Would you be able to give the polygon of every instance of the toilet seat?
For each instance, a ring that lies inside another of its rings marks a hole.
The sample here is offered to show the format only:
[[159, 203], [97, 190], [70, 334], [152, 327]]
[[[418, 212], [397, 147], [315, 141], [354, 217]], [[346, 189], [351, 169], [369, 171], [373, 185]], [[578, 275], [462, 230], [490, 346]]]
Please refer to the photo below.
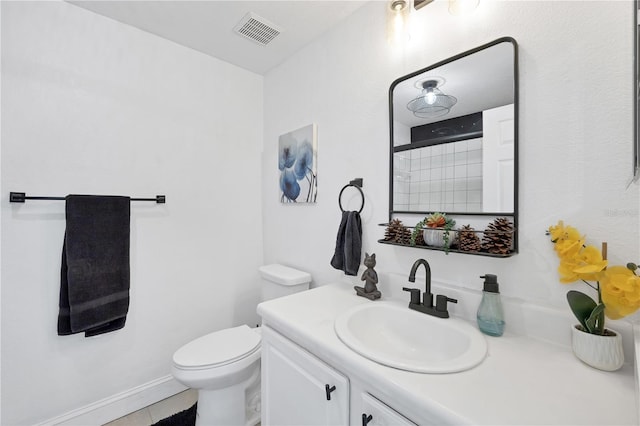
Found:
[[260, 351], [261, 335], [246, 325], [222, 330], [208, 334], [188, 343], [176, 351], [173, 356], [174, 367], [183, 370], [200, 370], [220, 367], [237, 362], [252, 355]]

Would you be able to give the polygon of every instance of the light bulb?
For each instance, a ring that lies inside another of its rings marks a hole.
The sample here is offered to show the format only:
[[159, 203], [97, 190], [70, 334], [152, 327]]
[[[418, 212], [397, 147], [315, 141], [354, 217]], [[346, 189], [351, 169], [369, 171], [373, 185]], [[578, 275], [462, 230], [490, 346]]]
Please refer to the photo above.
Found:
[[430, 105], [433, 105], [436, 101], [437, 97], [433, 90], [427, 90], [427, 92], [424, 96], [425, 102]]
[[391, 3], [391, 7], [395, 12], [399, 12], [403, 10], [406, 6], [407, 4], [406, 0], [396, 0]]

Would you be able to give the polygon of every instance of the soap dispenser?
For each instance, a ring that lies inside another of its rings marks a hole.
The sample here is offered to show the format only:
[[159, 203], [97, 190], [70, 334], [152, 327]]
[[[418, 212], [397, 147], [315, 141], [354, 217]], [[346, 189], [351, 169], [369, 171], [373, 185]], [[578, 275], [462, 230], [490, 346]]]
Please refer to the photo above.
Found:
[[486, 274], [480, 277], [485, 279], [481, 302], [477, 312], [477, 322], [480, 329], [483, 333], [493, 336], [501, 336], [504, 331], [504, 314], [499, 292], [499, 286], [497, 280], [497, 276], [492, 274]]

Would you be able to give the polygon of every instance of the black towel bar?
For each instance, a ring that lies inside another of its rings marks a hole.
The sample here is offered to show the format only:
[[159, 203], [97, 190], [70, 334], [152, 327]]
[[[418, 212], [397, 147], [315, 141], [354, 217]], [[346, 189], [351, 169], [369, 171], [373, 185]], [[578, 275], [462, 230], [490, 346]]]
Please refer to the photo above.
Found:
[[362, 203], [361, 207], [358, 211], [360, 214], [364, 208], [365, 200], [364, 194], [362, 190], [363, 182], [363, 178], [357, 178], [350, 181], [349, 184], [345, 185], [340, 192], [338, 198], [339, 205], [341, 212], [344, 212], [341, 202], [341, 197], [345, 189], [349, 187], [354, 187], [359, 191], [362, 198]]
[[[10, 192], [10, 196], [9, 201], [13, 203], [23, 203], [27, 200], [65, 200], [65, 197], [56, 197], [34, 196], [26, 196], [26, 194], [22, 192]], [[165, 195], [156, 195], [156, 198], [131, 198], [131, 201], [153, 201], [159, 204], [163, 204], [166, 203], [166, 199]]]

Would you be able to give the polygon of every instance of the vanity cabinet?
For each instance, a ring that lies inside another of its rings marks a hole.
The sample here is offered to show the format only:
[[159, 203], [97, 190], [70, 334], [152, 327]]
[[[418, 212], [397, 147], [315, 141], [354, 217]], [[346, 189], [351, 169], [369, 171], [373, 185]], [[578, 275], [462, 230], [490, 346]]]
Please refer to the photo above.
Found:
[[387, 405], [371, 395], [367, 393], [361, 393], [361, 410], [362, 426], [417, 426], [415, 424]]
[[[386, 366], [363, 357], [343, 343], [336, 332], [336, 318], [363, 305], [381, 305], [355, 295], [352, 282], [344, 280], [259, 304], [257, 310], [262, 319], [263, 355], [263, 388], [262, 421], [263, 425], [292, 424], [362, 425], [362, 414], [371, 415], [370, 425], [417, 423], [421, 426], [542, 424], [547, 425], [638, 425], [637, 381], [634, 375], [633, 362], [625, 364], [618, 372], [605, 374], [576, 360], [564, 335], [545, 333], [538, 328], [540, 313], [544, 314], [546, 329], [567, 329], [571, 321], [565, 310], [552, 310], [506, 298], [503, 302], [523, 316], [512, 323], [508, 333], [499, 338], [486, 338], [489, 357], [472, 369], [451, 374], [435, 374], [413, 373]], [[325, 385], [342, 378], [342, 384], [330, 395], [340, 401], [336, 417], [326, 416]], [[319, 414], [305, 417], [295, 410], [312, 404], [320, 405]], [[458, 289], [458, 297], [472, 304], [477, 295], [470, 290]], [[396, 280], [389, 274], [391, 286], [384, 291], [392, 304], [390, 288], [405, 284], [405, 276]], [[629, 324], [619, 323], [621, 333], [633, 340], [633, 333]], [[384, 344], [395, 345], [395, 336], [384, 335]], [[596, 393], [580, 391], [594, 386], [604, 391]], [[616, 410], [603, 410], [602, 406], [615, 406]], [[331, 371], [327, 378], [317, 376]], [[500, 401], [497, 405], [486, 401]]]
[[263, 327], [262, 340], [262, 425], [349, 425], [349, 382], [348, 378], [296, 345], [276, 333], [268, 327]]
[[269, 327], [264, 325], [262, 332], [262, 424], [267, 426], [276, 425], [307, 426], [305, 425], [404, 426], [416, 425], [384, 403], [371, 395], [359, 385], [352, 387], [350, 379]]

